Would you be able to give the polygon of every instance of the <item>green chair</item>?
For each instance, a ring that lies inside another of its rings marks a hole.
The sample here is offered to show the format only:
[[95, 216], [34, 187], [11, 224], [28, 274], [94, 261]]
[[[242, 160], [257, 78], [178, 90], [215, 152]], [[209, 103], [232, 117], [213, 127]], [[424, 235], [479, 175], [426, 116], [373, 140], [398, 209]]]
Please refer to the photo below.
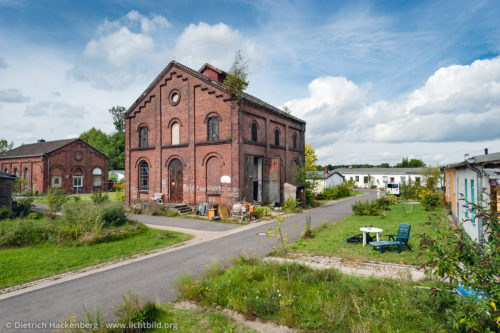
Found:
[[370, 242], [369, 244], [373, 246], [375, 249], [379, 248], [382, 254], [385, 248], [389, 248], [392, 246], [398, 246], [398, 253], [402, 252], [401, 251], [403, 246], [407, 246], [410, 251], [412, 251], [408, 243], [410, 236], [411, 225], [407, 223], [400, 223], [397, 235], [389, 234], [384, 236], [388, 236], [388, 241], [384, 241]]

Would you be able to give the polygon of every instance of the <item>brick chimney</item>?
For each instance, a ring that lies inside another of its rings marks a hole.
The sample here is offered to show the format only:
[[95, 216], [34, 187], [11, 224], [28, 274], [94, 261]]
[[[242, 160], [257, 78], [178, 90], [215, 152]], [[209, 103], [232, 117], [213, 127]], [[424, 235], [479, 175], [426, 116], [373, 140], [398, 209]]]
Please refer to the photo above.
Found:
[[324, 174], [327, 175], [328, 173], [328, 166], [325, 166], [324, 169]]
[[485, 148], [484, 150], [484, 154], [487, 155], [488, 155], [488, 148]]

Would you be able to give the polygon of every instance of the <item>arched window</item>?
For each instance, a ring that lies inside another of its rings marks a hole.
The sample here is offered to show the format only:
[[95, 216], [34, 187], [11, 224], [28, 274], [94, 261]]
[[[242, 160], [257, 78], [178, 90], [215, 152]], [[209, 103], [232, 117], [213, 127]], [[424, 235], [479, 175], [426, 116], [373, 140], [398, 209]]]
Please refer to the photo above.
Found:
[[214, 156], [215, 157], [210, 157], [206, 163], [206, 170], [207, 194], [217, 194], [221, 193], [221, 164], [220, 159]]
[[171, 127], [171, 144], [174, 145], [178, 145], [180, 142], [180, 128], [179, 123], [175, 122], [174, 122]]
[[273, 144], [277, 147], [279, 147], [280, 144], [279, 131], [278, 129], [275, 129], [274, 134], [274, 139], [275, 143]]
[[97, 167], [93, 169], [93, 187], [96, 187], [101, 188], [102, 184], [102, 170], [98, 167]]
[[13, 173], [17, 178], [18, 174], [18, 169], [15, 167], [13, 170]]
[[29, 171], [27, 167], [25, 168], [24, 169], [24, 173], [23, 177], [27, 182], [29, 179]]
[[149, 168], [148, 163], [144, 161], [140, 163], [139, 174], [139, 187], [140, 191], [148, 191], [149, 189]]
[[148, 145], [148, 128], [145, 126], [144, 126], [139, 129], [139, 147], [147, 147]]
[[8, 174], [9, 173], [9, 169], [7, 168], [5, 168], [4, 172]]
[[252, 142], [257, 142], [258, 138], [257, 132], [258, 128], [257, 130], [257, 125], [254, 121], [252, 124], [251, 131]]
[[213, 116], [208, 118], [207, 131], [208, 141], [218, 141], [219, 139], [219, 120], [217, 116]]
[[297, 149], [297, 135], [295, 132], [293, 135], [293, 142], [292, 142], [294, 150], [295, 149]]

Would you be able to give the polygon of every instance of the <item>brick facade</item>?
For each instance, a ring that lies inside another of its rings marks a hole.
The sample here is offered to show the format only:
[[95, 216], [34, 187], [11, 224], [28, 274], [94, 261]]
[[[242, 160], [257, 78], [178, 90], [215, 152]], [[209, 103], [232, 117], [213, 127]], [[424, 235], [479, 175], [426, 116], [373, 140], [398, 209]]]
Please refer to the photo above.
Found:
[[[226, 73], [206, 64], [199, 73], [173, 61], [165, 69], [129, 109], [126, 118], [126, 203], [142, 200], [149, 200], [154, 193], [161, 193], [164, 201], [170, 202], [224, 204], [229, 205], [244, 198], [248, 201], [281, 201], [284, 182], [294, 181], [294, 169], [303, 161], [305, 122], [287, 114], [245, 93], [238, 103], [227, 94], [221, 83]], [[218, 139], [209, 138], [209, 128], [215, 119], [218, 124]], [[140, 130], [147, 127], [147, 145], [140, 143]], [[141, 177], [141, 166], [147, 169], [147, 187]], [[252, 139], [252, 124], [257, 127], [257, 140]], [[279, 146], [275, 145], [275, 130], [279, 132]], [[172, 141], [178, 130], [179, 138]], [[293, 144], [295, 135], [295, 148]]]
[[[0, 171], [7, 173], [26, 179], [27, 183], [26, 187], [38, 193], [45, 193], [50, 186], [62, 188], [67, 193], [89, 193], [95, 190], [107, 191], [108, 177], [108, 158], [103, 154], [80, 139], [71, 139], [34, 144], [19, 147], [0, 157]], [[81, 176], [81, 186], [74, 187], [74, 178]], [[55, 149], [48, 152], [41, 153], [45, 147], [56, 147]], [[94, 186], [94, 181], [98, 184], [100, 178], [101, 187]], [[30, 149], [30, 153], [24, 153], [22, 149]], [[94, 175], [100, 171], [101, 175]], [[53, 145], [57, 142], [61, 143], [57, 145]], [[15, 152], [19, 149], [19, 153]]]

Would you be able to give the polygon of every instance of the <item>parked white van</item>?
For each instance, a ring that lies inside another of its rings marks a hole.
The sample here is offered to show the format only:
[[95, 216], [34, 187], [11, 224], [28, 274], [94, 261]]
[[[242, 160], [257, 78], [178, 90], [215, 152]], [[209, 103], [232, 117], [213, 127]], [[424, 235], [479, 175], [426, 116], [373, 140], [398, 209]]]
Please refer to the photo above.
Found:
[[387, 183], [386, 188], [386, 195], [392, 194], [393, 195], [400, 196], [401, 192], [401, 185], [398, 183]]

